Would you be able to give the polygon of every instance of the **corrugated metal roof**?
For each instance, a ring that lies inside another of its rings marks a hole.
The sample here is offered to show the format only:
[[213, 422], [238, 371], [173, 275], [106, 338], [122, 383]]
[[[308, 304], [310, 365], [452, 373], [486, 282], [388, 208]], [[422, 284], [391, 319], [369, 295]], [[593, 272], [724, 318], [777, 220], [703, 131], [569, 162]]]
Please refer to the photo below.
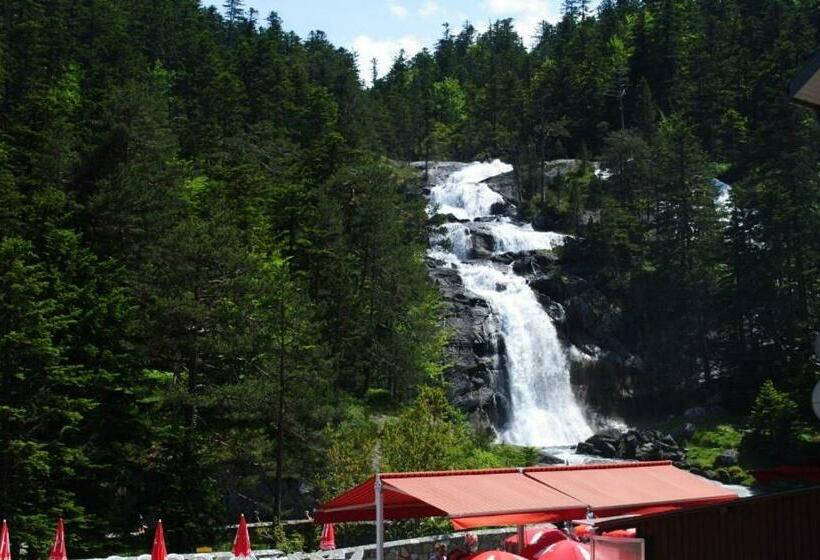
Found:
[[[469, 528], [481, 526], [522, 524], [575, 518], [583, 515], [588, 505], [597, 512], [642, 512], [708, 502], [736, 499], [735, 495], [714, 484], [676, 468], [669, 461], [646, 463], [625, 463], [581, 466], [408, 473], [389, 473], [381, 475], [383, 486], [384, 516], [385, 520], [437, 516], [450, 517], [457, 528]], [[323, 505], [314, 515], [317, 522], [363, 521], [375, 519], [374, 477]]]
[[597, 468], [581, 467], [577, 468], [555, 467], [527, 469], [526, 474], [542, 483], [571, 496], [588, 505], [598, 515], [610, 515], [645, 512], [649, 509], [666, 508], [674, 509], [679, 507], [737, 499], [737, 495], [712, 482], [675, 467], [669, 462], [603, 464]]

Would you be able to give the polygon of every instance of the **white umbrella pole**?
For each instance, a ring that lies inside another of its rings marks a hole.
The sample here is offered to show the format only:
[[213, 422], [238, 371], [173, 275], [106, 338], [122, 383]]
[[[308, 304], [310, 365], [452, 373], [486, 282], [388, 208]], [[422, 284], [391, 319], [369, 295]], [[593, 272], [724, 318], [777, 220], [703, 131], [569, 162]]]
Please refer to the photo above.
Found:
[[375, 483], [375, 497], [376, 519], [376, 560], [384, 560], [384, 518], [383, 503], [382, 482], [380, 476], [376, 474]]

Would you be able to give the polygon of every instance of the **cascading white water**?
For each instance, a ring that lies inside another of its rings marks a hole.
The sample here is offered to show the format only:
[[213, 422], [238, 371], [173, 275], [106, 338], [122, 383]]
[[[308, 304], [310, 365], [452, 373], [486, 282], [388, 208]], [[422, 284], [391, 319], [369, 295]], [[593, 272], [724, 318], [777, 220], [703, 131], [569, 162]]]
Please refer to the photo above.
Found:
[[589, 437], [592, 431], [572, 393], [567, 353], [551, 320], [524, 279], [513, 272], [512, 265], [502, 265], [486, 260], [470, 260], [472, 227], [492, 236], [494, 253], [519, 252], [553, 248], [563, 242], [564, 236], [556, 233], [534, 231], [530, 225], [520, 225], [507, 218], [489, 218], [493, 205], [504, 202], [503, 198], [481, 181], [511, 171], [512, 167], [497, 160], [490, 163], [471, 164], [439, 180], [430, 191], [428, 214], [450, 214], [469, 223], [448, 223], [431, 240], [430, 256], [448, 263], [457, 269], [466, 289], [488, 302], [498, 320], [504, 341], [505, 361], [510, 387], [511, 419], [502, 430], [501, 438], [509, 443], [542, 447], [572, 445]]

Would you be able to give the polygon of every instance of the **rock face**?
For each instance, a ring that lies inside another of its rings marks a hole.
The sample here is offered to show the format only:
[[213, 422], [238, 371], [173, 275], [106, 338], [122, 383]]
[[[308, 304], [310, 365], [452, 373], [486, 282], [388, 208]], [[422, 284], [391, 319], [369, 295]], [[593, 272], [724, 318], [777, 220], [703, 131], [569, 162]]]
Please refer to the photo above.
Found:
[[448, 329], [453, 334], [446, 350], [446, 361], [450, 366], [445, 374], [450, 386], [450, 401], [467, 413], [472, 424], [481, 431], [490, 432], [494, 426], [501, 426], [508, 420], [510, 401], [503, 366], [500, 359], [503, 340], [499, 337], [498, 328], [486, 302], [466, 292], [457, 271], [434, 261], [428, 261], [431, 277], [438, 286], [444, 302], [444, 318]]
[[520, 217], [519, 209], [522, 205], [522, 200], [515, 176], [515, 170], [483, 181], [488, 186], [504, 198], [504, 203], [498, 203], [492, 207], [492, 215], [505, 216], [512, 218], [516, 218]]
[[616, 414], [620, 402], [631, 394], [633, 380], [637, 378], [642, 368], [640, 360], [626, 348], [619, 338], [620, 309], [610, 303], [604, 295], [582, 276], [580, 271], [570, 263], [564, 262], [554, 254], [535, 254], [514, 255], [512, 262], [513, 270], [528, 279], [528, 283], [535, 292], [541, 304], [553, 320], [562, 338], [579, 351], [572, 354], [572, 381], [579, 394], [591, 408], [605, 415]]
[[670, 460], [679, 463], [685, 461], [685, 450], [671, 435], [652, 430], [639, 431], [633, 430], [622, 432], [608, 430], [596, 434], [585, 441], [578, 444], [575, 451], [578, 453], [609, 458], [627, 459], [644, 461], [661, 460]]

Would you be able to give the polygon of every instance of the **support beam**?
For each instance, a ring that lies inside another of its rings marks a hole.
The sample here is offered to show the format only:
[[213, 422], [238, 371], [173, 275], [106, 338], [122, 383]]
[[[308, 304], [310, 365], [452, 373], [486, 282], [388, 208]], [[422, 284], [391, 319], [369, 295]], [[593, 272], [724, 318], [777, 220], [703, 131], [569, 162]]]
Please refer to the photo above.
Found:
[[376, 520], [376, 560], [384, 560], [384, 513], [383, 502], [382, 481], [380, 475], [376, 475], [374, 486], [375, 496]]
[[518, 538], [517, 547], [517, 554], [521, 555], [526, 545], [526, 537], [525, 526], [519, 525], [517, 528], [517, 540]]

